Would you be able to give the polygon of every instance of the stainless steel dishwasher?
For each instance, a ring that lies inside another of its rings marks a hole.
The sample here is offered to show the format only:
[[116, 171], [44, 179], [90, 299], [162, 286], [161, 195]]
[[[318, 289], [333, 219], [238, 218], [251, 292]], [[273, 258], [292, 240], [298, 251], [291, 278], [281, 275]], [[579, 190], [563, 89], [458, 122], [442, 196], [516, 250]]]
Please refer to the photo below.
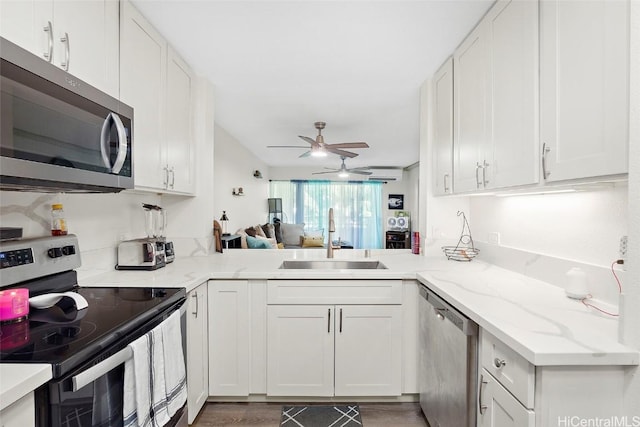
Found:
[[425, 286], [421, 284], [419, 306], [420, 337], [419, 378], [420, 405], [431, 427], [476, 427], [475, 403], [477, 394], [478, 325], [457, 310]]

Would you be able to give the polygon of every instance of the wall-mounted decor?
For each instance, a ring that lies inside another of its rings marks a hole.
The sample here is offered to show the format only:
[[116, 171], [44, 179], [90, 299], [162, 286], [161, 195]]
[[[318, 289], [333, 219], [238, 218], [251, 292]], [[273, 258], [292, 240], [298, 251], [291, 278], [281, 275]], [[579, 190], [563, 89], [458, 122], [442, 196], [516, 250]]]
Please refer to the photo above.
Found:
[[388, 199], [388, 209], [393, 210], [403, 210], [404, 208], [404, 195], [402, 194], [389, 194]]
[[232, 194], [235, 196], [244, 196], [244, 194], [243, 187], [239, 187], [237, 188], [233, 188], [232, 190]]

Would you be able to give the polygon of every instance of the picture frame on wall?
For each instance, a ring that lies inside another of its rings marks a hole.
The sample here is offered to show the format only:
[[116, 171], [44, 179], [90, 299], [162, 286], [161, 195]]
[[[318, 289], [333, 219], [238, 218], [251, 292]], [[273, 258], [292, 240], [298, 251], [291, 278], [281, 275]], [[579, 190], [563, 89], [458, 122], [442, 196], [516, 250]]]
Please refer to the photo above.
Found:
[[388, 199], [388, 209], [391, 210], [403, 210], [404, 208], [404, 195], [402, 194], [389, 194]]

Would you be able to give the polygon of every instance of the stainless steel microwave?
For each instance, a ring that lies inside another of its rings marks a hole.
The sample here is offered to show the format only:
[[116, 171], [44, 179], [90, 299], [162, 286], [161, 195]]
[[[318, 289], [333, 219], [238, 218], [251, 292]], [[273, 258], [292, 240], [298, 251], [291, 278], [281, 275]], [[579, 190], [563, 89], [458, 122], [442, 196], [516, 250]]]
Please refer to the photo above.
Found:
[[0, 116], [0, 189], [7, 190], [57, 192], [117, 192], [134, 187], [133, 162], [133, 109], [114, 98], [1, 37], [0, 39], [1, 73]]

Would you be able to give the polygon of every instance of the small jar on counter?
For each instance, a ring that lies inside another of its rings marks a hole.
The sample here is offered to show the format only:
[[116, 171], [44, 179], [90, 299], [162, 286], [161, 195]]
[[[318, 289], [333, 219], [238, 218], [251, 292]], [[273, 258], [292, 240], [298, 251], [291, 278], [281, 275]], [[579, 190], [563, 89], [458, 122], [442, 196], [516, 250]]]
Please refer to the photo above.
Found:
[[52, 218], [51, 227], [51, 232], [52, 236], [56, 236], [67, 235], [68, 231], [66, 221], [64, 216], [63, 205], [61, 204], [52, 204], [52, 209], [51, 214]]

